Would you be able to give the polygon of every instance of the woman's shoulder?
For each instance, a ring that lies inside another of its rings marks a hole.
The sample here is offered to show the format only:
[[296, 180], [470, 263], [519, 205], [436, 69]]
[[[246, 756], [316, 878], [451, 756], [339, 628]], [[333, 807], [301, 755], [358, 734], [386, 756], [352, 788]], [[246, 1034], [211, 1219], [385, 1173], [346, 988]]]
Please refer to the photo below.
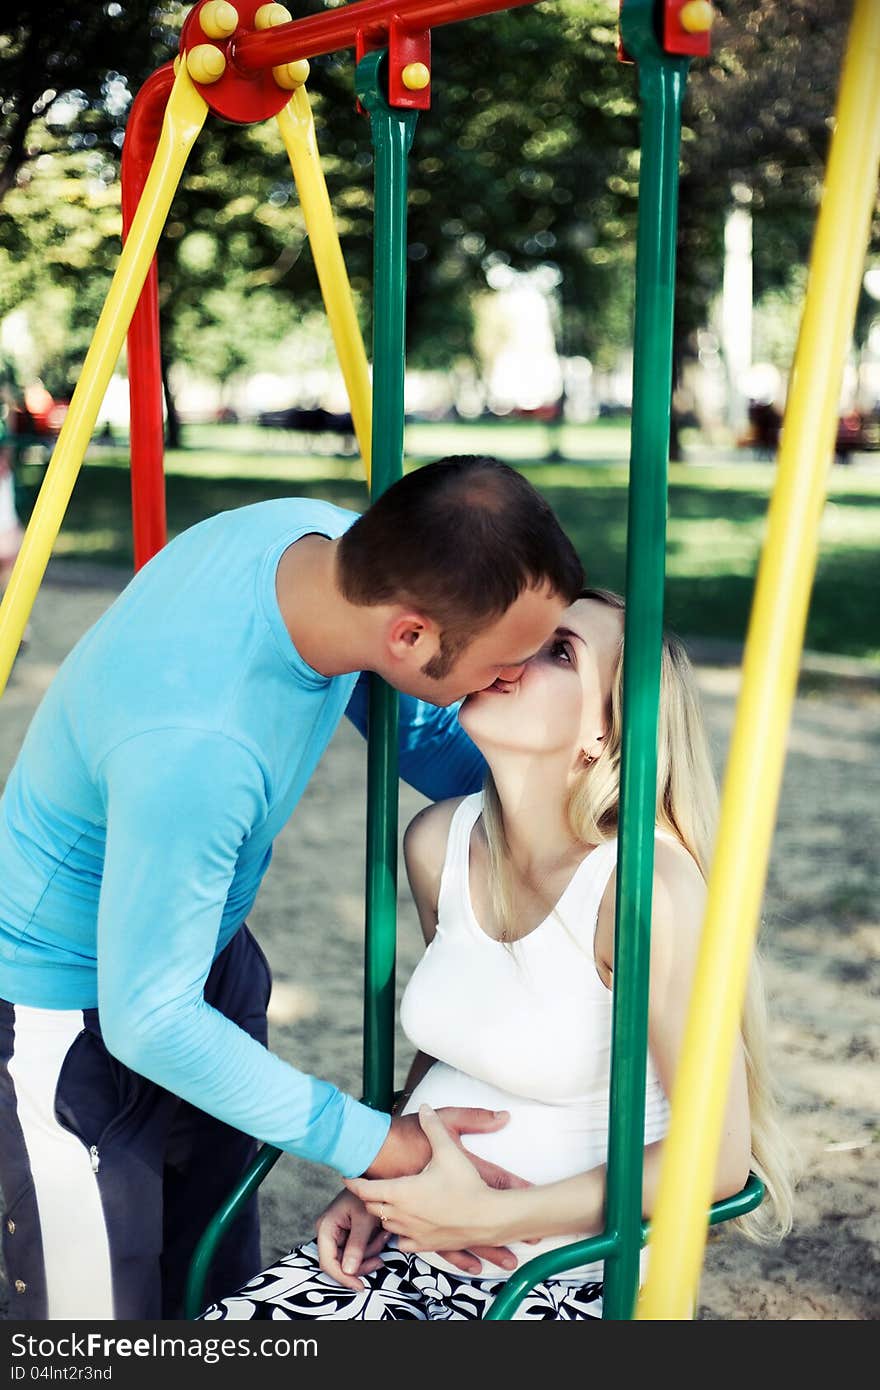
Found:
[[409, 823], [404, 833], [404, 852], [408, 863], [418, 862], [425, 867], [440, 869], [444, 859], [452, 822], [458, 810], [467, 803], [481, 802], [481, 792], [431, 803], [418, 812]]
[[660, 895], [661, 904], [665, 900], [684, 907], [692, 900], [702, 905], [705, 899], [706, 883], [699, 865], [688, 849], [672, 835], [660, 832], [655, 836], [654, 855], [654, 892]]
[[[676, 896], [683, 892], [702, 892], [705, 888], [705, 882], [699, 866], [690, 851], [671, 833], [659, 829], [655, 831], [653, 866], [653, 886], [663, 894], [670, 893]], [[595, 858], [597, 865], [602, 854], [607, 854], [610, 868], [605, 887], [604, 897], [613, 899], [616, 889], [619, 842], [615, 837], [600, 844], [590, 857]]]

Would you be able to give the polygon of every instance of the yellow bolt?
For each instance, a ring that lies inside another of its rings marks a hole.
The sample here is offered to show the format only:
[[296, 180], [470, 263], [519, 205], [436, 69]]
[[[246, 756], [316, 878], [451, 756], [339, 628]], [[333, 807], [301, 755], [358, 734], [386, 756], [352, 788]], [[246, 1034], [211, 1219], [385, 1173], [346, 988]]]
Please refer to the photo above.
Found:
[[173, 60], [173, 72], [176, 78], [180, 70], [181, 57], [179, 53]]
[[254, 25], [257, 30], [267, 29], [292, 21], [292, 14], [284, 5], [277, 3], [270, 3], [261, 6], [256, 12], [254, 18]]
[[199, 22], [204, 33], [212, 39], [222, 39], [232, 35], [239, 24], [239, 16], [237, 10], [226, 0], [210, 0], [199, 13]]
[[714, 10], [710, 0], [688, 0], [680, 12], [680, 23], [685, 30], [690, 33], [706, 33], [712, 28], [714, 17]]
[[415, 62], [406, 65], [402, 70], [401, 76], [403, 84], [408, 90], [416, 91], [422, 90], [428, 86], [430, 81], [430, 70], [424, 63]]
[[302, 86], [308, 78], [310, 67], [308, 60], [303, 59], [274, 67], [272, 71], [277, 84], [286, 90], [295, 90]]
[[187, 52], [186, 59], [188, 71], [193, 80], [204, 85], [214, 83], [223, 75], [226, 65], [226, 59], [222, 51], [212, 44], [204, 44], [196, 46]]

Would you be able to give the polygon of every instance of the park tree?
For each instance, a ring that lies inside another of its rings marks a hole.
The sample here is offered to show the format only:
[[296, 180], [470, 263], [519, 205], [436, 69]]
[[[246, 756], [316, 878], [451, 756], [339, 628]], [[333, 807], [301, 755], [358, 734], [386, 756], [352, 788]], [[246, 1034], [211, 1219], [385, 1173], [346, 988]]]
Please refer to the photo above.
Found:
[[[463, 25], [435, 32], [435, 105], [420, 123], [411, 169], [409, 334], [414, 360], [442, 366], [470, 348], [472, 294], [485, 286], [486, 265], [500, 259], [522, 269], [554, 259], [562, 271], [562, 299], [572, 347], [594, 353], [608, 340], [603, 315], [626, 281], [617, 271], [626, 229], [615, 213], [615, 194], [606, 187], [607, 169], [633, 135], [621, 127], [614, 27], [608, 0], [562, 0], [476, 22], [466, 43]], [[209, 292], [230, 281], [230, 297], [271, 286], [298, 312], [316, 304], [317, 290], [289, 168], [273, 125], [244, 129], [209, 120], [175, 199], [160, 248], [161, 310], [167, 343], [184, 341], [174, 322], [185, 319], [190, 333]], [[13, 223], [4, 235], [9, 267], [32, 261], [34, 282], [66, 275], [61, 256], [28, 256], [34, 200], [15, 199], [23, 184], [37, 183], [49, 194], [49, 171], [72, 188], [84, 169], [74, 158], [86, 150], [91, 179], [112, 187], [128, 100], [147, 70], [172, 55], [183, 6], [142, 6], [140, 21], [151, 26], [150, 62], [122, 75], [117, 32], [113, 71], [107, 69], [107, 33], [98, 42], [90, 25], [75, 28], [69, 47], [82, 50], [64, 69], [69, 90], [44, 89], [25, 137], [25, 113], [40, 83], [31, 73], [35, 66], [59, 67], [34, 37], [43, 32], [37, 6], [18, 6], [21, 20], [4, 80], [23, 89], [15, 110], [21, 158], [7, 160], [7, 177], [17, 170], [17, 186], [7, 200]], [[372, 254], [371, 161], [367, 121], [355, 111], [351, 53], [316, 60], [310, 84], [326, 169], [354, 288], [367, 306]], [[107, 236], [94, 238], [91, 284], [105, 284], [118, 249], [118, 228], [103, 222]], [[48, 196], [43, 241], [62, 241], [65, 229]], [[189, 253], [194, 235], [202, 249], [197, 265]], [[489, 80], [484, 54], [498, 55]], [[18, 273], [7, 280], [25, 289]], [[69, 273], [83, 272], [72, 260]]]
[[[412, 362], [443, 368], [472, 351], [472, 301], [494, 265], [524, 270], [549, 263], [558, 269], [559, 349], [600, 360], [630, 342], [639, 155], [637, 72], [616, 62], [617, 6], [612, 0], [552, 0], [434, 31], [432, 109], [419, 119], [410, 167], [408, 337]], [[0, 310], [63, 286], [73, 314], [66, 370], [74, 377], [85, 325], [94, 322], [119, 250], [118, 159], [131, 97], [147, 74], [173, 56], [186, 6], [171, 0], [142, 0], [77, 9], [54, 1], [13, 5], [0, 37], [0, 82], [5, 96], [0, 134], [0, 191], [7, 190], [0, 236]], [[756, 290], [779, 289], [806, 255], [815, 215], [850, 0], [798, 0], [776, 7], [759, 0], [719, 0], [712, 58], [692, 64], [684, 115], [676, 344], [681, 356], [695, 327], [705, 322], [722, 277], [724, 215], [736, 190], [747, 190], [755, 220]], [[205, 345], [204, 364], [225, 379], [262, 348], [255, 336], [234, 331], [247, 317], [272, 332], [263, 297], [276, 296], [290, 324], [301, 323], [320, 301], [290, 170], [274, 122], [242, 128], [209, 117], [174, 201], [160, 248], [161, 309], [165, 350], [193, 363]], [[309, 86], [327, 179], [364, 329], [368, 333], [372, 246], [372, 174], [367, 119], [355, 111], [353, 54], [345, 52], [314, 60]], [[296, 14], [322, 10], [321, 0], [307, 0]]]
[[[737, 200], [750, 209], [753, 222], [753, 267], [755, 300], [772, 293], [782, 306], [787, 299], [800, 302], [804, 286], [803, 267], [808, 258], [821, 193], [852, 0], [791, 0], [784, 5], [726, 0], [720, 4], [710, 61], [693, 63], [685, 102], [679, 213], [679, 265], [676, 310], [676, 357], [685, 357], [697, 329], [706, 323], [719, 286], [719, 268], [723, 262], [724, 219]], [[872, 250], [880, 246], [880, 215], [873, 223]], [[862, 318], [869, 310], [863, 297]]]
[[72, 102], [79, 109], [78, 134], [92, 146], [108, 143], [118, 150], [122, 142], [124, 117], [132, 92], [166, 57], [186, 8], [176, 0], [107, 0], [103, 3], [73, 5], [70, 0], [6, 0], [0, 26], [0, 202], [27, 169], [51, 144], [54, 136], [64, 143], [68, 124], [66, 110]]

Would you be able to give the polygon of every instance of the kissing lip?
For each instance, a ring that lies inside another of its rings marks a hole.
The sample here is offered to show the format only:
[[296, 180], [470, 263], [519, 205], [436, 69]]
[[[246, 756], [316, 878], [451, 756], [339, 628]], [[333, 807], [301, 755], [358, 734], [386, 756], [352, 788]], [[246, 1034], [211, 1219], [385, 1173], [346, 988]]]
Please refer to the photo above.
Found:
[[505, 681], [497, 677], [490, 685], [481, 688], [468, 694], [463, 703], [468, 703], [481, 697], [492, 694], [501, 694], [508, 695], [514, 693], [520, 681], [513, 682]]

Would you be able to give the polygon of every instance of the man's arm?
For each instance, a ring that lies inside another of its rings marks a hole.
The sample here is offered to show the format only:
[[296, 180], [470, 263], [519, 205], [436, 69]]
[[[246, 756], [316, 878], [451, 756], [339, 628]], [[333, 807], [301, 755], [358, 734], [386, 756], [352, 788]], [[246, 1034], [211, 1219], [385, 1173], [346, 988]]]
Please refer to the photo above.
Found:
[[107, 840], [98, 919], [99, 1015], [106, 1046], [122, 1063], [235, 1128], [309, 1160], [324, 1163], [346, 1176], [365, 1172], [387, 1142], [390, 1120], [331, 1085], [282, 1061], [204, 1001], [203, 988], [214, 957], [222, 913], [242, 844], [266, 814], [266, 798], [261, 771], [252, 754], [229, 738], [190, 730], [164, 730], [131, 739], [108, 755], [101, 768], [107, 802]]
[[[437, 801], [481, 790], [485, 771], [484, 758], [458, 722], [458, 705], [439, 707], [406, 695], [399, 695], [399, 765], [401, 778], [431, 800]], [[365, 738], [367, 733], [369, 673], [363, 672], [358, 679], [346, 709], [346, 715]]]
[[[250, 753], [229, 738], [190, 730], [162, 730], [129, 740], [105, 758], [101, 771], [107, 800], [107, 839], [98, 918], [99, 1017], [107, 1050], [133, 1070], [242, 1132], [349, 1176], [388, 1177], [420, 1171], [431, 1151], [415, 1115], [390, 1117], [353, 1099], [330, 1083], [300, 1071], [273, 1054], [204, 1000], [204, 985], [214, 957], [222, 913], [242, 843], [265, 816], [266, 802], [260, 767]], [[447, 1107], [439, 1113], [453, 1135], [497, 1129], [503, 1122], [492, 1111]]]

